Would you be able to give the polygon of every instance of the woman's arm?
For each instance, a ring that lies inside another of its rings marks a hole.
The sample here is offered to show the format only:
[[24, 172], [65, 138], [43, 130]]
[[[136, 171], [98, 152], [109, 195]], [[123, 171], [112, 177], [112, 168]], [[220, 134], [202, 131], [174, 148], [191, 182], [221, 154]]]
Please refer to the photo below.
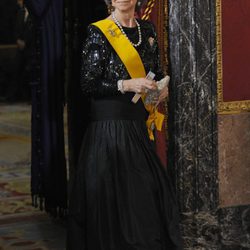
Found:
[[88, 28], [88, 36], [85, 42], [82, 52], [81, 77], [81, 87], [83, 94], [89, 97], [99, 97], [115, 95], [120, 94], [117, 88], [117, 79], [104, 79], [104, 73], [106, 69], [105, 64], [109, 56], [108, 46], [108, 42], [102, 33], [94, 26], [90, 25]]
[[150, 23], [152, 31], [152, 36], [154, 39], [154, 45], [152, 46], [155, 46], [155, 52], [154, 63], [155, 67], [153, 72], [156, 74], [156, 78], [154, 78], [158, 81], [161, 80], [164, 76], [162, 69], [161, 63], [160, 60], [160, 51], [158, 41], [156, 30], [154, 25], [151, 21]]
[[[102, 97], [107, 96], [118, 95], [122, 93], [118, 90], [117, 81], [120, 79], [106, 79], [104, 78], [108, 63], [110, 54], [108, 46], [108, 42], [102, 33], [95, 27], [90, 25], [88, 29], [88, 36], [83, 49], [82, 54], [81, 77], [81, 88], [84, 94], [89, 97]], [[151, 81], [144, 78], [134, 78], [136, 79], [124, 80], [123, 83], [125, 92], [130, 92], [141, 93], [148, 89], [155, 89], [156, 85], [154, 81]]]
[[[163, 78], [164, 78], [164, 76], [161, 63], [160, 60], [160, 51], [157, 36], [156, 30], [154, 25], [151, 21], [150, 23], [152, 31], [152, 36], [154, 39], [154, 43], [155, 49], [154, 66], [155, 64], [154, 72], [156, 75], [156, 80], [159, 81]], [[168, 96], [169, 95], [168, 90], [168, 85], [161, 90], [157, 101], [156, 106], [161, 102], [165, 100]]]

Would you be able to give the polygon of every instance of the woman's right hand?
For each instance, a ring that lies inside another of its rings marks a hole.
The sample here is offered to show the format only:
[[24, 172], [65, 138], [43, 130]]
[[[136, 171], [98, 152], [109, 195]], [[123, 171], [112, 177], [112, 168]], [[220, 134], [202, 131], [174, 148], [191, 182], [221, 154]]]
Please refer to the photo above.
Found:
[[147, 92], [147, 90], [153, 90], [157, 89], [157, 85], [156, 82], [145, 78], [133, 78], [135, 79], [124, 80], [123, 83], [123, 90], [126, 92], [134, 92], [138, 94], [141, 94]]

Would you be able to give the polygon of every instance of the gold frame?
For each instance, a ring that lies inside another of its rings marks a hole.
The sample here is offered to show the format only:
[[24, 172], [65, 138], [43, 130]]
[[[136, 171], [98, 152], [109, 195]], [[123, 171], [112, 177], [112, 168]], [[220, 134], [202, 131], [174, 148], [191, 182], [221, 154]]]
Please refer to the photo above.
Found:
[[224, 102], [223, 97], [223, 63], [222, 58], [223, 60], [222, 49], [222, 5], [221, 0], [216, 0], [216, 32], [217, 42], [216, 40], [217, 46], [217, 83], [218, 105], [218, 113], [221, 114], [232, 114], [246, 112], [250, 112], [250, 100], [238, 101]]

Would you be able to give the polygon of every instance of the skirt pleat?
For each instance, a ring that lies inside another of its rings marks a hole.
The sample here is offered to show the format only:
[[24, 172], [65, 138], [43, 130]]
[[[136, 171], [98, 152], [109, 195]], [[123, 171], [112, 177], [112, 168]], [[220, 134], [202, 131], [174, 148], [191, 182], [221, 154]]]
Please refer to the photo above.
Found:
[[68, 250], [182, 250], [182, 241], [180, 236], [178, 207], [176, 201], [173, 186], [167, 172], [163, 167], [148, 136], [145, 121], [121, 120], [111, 120], [109, 121], [97, 121], [91, 122], [87, 130], [83, 141], [78, 164], [70, 196], [68, 232]]

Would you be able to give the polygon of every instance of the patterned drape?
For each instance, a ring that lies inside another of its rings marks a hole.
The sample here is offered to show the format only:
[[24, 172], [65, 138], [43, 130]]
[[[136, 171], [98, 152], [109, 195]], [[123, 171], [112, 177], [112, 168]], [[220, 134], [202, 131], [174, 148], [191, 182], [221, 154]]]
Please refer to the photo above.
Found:
[[67, 180], [64, 144], [63, 119], [64, 94], [63, 63], [63, 0], [26, 0], [25, 4], [35, 21], [37, 28], [37, 51], [35, 56], [37, 57], [37, 64], [35, 69], [32, 84], [32, 149], [31, 172], [31, 189], [34, 206], [38, 206], [54, 216], [64, 216], [67, 206]]

